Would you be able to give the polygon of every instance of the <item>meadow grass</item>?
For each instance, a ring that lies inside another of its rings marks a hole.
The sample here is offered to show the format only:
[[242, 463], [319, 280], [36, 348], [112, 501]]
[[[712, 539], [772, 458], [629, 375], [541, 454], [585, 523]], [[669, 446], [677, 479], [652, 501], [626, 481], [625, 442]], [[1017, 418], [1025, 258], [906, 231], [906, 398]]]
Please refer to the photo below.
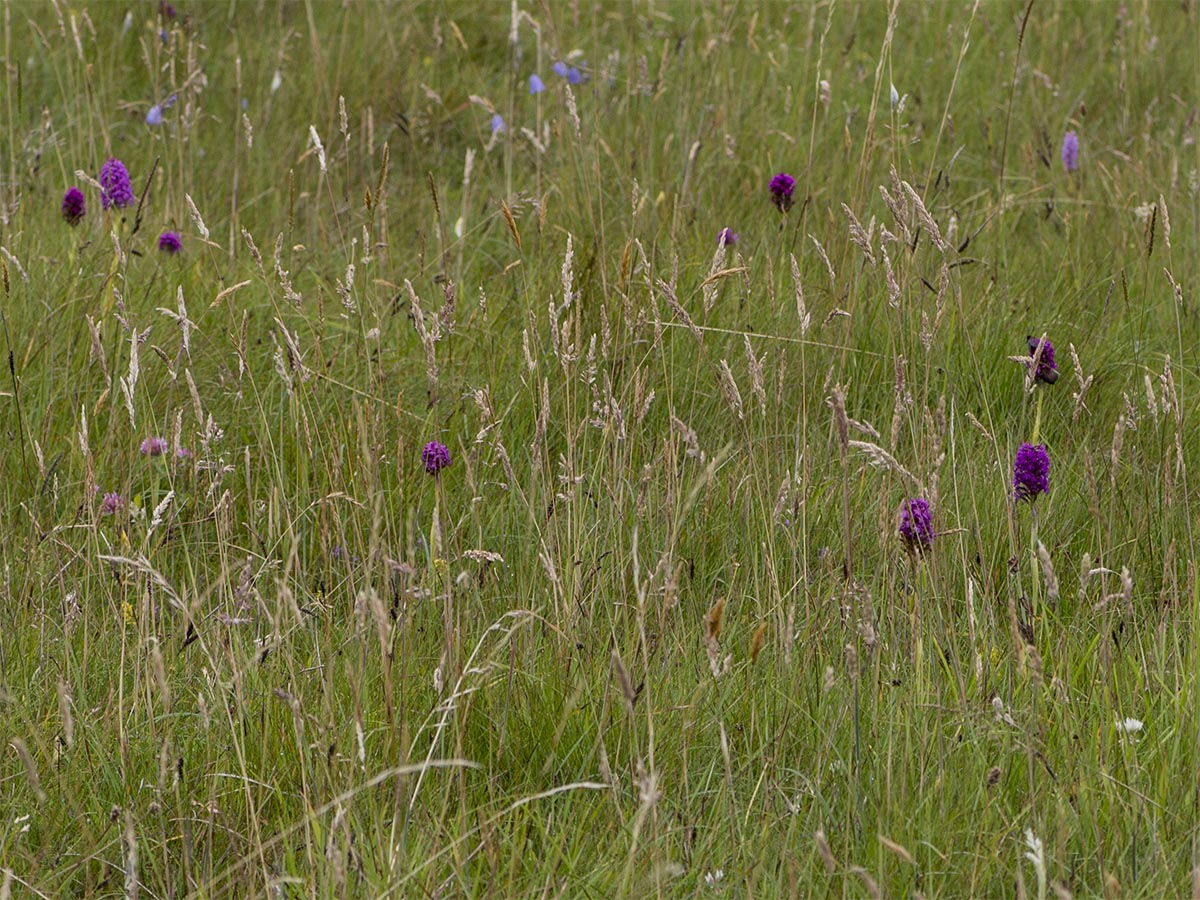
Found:
[[[1200, 14], [1196, 3], [525, 4], [135, 3], [5, 4], [0, 229], [5, 372], [1, 373], [0, 896], [256, 897], [1199, 896], [1200, 600], [1193, 508], [1197, 448]], [[1049, 493], [1016, 500], [1012, 460], [1024, 441], [1048, 447]], [[127, 165], [138, 205], [103, 211], [96, 178], [110, 156]], [[927, 548], [900, 539], [901, 504], [927, 498], [936, 534]], [[1060, 377], [1053, 385], [1028, 378], [1028, 335], [1053, 342]], [[67, 187], [83, 189], [88, 214], [72, 228], [59, 210]], [[789, 209], [773, 205], [767, 182], [780, 171], [797, 180]], [[427, 474], [421, 448], [434, 439], [449, 447], [450, 466]], [[1059, 151], [1068, 130], [1079, 135], [1079, 168], [1067, 172]], [[158, 250], [162, 230], [181, 233], [182, 253]]]

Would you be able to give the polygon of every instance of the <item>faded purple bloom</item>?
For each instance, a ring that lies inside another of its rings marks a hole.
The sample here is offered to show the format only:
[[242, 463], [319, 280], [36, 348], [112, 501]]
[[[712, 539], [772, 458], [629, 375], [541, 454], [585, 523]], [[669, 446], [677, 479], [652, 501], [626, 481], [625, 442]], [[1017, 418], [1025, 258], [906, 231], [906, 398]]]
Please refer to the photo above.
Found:
[[150, 126], [157, 126], [162, 124], [163, 120], [163, 109], [161, 105], [155, 104], [149, 109], [145, 118], [146, 124]]
[[1068, 173], [1076, 171], [1079, 167], [1079, 142], [1078, 137], [1075, 131], [1069, 131], [1065, 133], [1062, 144], [1061, 155], [1063, 166]]
[[192, 454], [190, 450], [187, 447], [181, 446], [176, 450], [176, 459], [183, 460], [191, 458]]
[[141, 444], [140, 451], [143, 456], [159, 456], [165, 454], [168, 449], [168, 443], [165, 438], [158, 436], [152, 436], [145, 439]]
[[164, 0], [160, 2], [159, 9], [160, 14], [164, 19], [171, 20], [175, 19], [177, 14], [175, 9], [172, 4]]
[[421, 458], [426, 471], [432, 475], [438, 475], [440, 471], [451, 464], [450, 452], [446, 446], [436, 441], [430, 441], [423, 449]]
[[901, 509], [899, 532], [904, 543], [909, 550], [918, 552], [932, 545], [934, 537], [931, 509], [926, 499], [918, 497], [904, 500]]
[[172, 255], [179, 253], [182, 248], [181, 237], [177, 232], [171, 231], [163, 231], [158, 238], [158, 247], [160, 251]]
[[562, 61], [557, 61], [551, 66], [551, 70], [557, 75], [563, 78], [568, 78], [569, 68], [568, 64]]
[[103, 514], [108, 515], [114, 515], [125, 508], [125, 502], [123, 497], [117, 492], [106, 492], [103, 497], [101, 508]]
[[576, 85], [583, 83], [586, 79], [586, 77], [575, 65], [568, 68], [566, 76], [569, 84]]
[[72, 226], [77, 225], [84, 217], [86, 213], [86, 204], [84, 195], [80, 189], [73, 186], [66, 191], [62, 200], [61, 209], [64, 220]]
[[498, 112], [492, 116], [491, 123], [491, 129], [493, 134], [501, 133], [506, 131], [506, 125], [502, 117]]
[[104, 164], [101, 170], [99, 181], [102, 187], [101, 198], [103, 208], [108, 209], [113, 207], [121, 208], [133, 205], [136, 201], [127, 169], [121, 161], [111, 157]]
[[773, 176], [769, 183], [769, 190], [773, 201], [780, 211], [785, 212], [791, 207], [793, 194], [795, 186], [795, 179], [790, 175], [782, 172]]
[[736, 245], [740, 236], [730, 228], [726, 227], [718, 235], [718, 245], [728, 247]]
[[536, 73], [530, 75], [529, 82], [529, 88], [530, 94], [537, 94], [543, 92], [545, 89], [545, 85], [538, 75]]
[[1048, 479], [1050, 462], [1046, 446], [1023, 443], [1018, 450], [1014, 462], [1013, 484], [1017, 500], [1034, 500], [1038, 493], [1048, 493]]
[[1049, 384], [1054, 384], [1058, 378], [1058, 372], [1055, 360], [1054, 347], [1048, 339], [1043, 340], [1032, 336], [1027, 336], [1027, 344], [1031, 357], [1037, 355], [1039, 344], [1042, 348], [1035, 374], [1035, 380]]

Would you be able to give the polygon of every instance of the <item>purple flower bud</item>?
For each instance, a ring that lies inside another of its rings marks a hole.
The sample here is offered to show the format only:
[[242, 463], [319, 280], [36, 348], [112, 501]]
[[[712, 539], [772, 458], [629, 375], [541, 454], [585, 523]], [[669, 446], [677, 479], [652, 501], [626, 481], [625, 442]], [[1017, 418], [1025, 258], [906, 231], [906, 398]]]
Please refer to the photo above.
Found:
[[769, 190], [773, 201], [781, 212], [785, 212], [792, 206], [795, 180], [791, 175], [781, 172], [772, 177], [769, 183]]
[[899, 531], [901, 538], [908, 549], [913, 552], [920, 552], [932, 545], [935, 534], [933, 529], [931, 507], [926, 499], [918, 497], [905, 500], [901, 508]]
[[1075, 172], [1079, 167], [1079, 142], [1078, 137], [1075, 131], [1069, 131], [1065, 133], [1062, 144], [1061, 155], [1063, 166], [1068, 173]]
[[163, 231], [158, 238], [158, 247], [161, 252], [171, 255], [179, 253], [182, 248], [181, 237], [177, 232], [171, 231]]
[[86, 213], [86, 205], [85, 198], [81, 190], [73, 186], [66, 191], [62, 200], [61, 209], [64, 220], [72, 226], [77, 225], [84, 217]]
[[104, 164], [101, 170], [99, 181], [102, 189], [101, 196], [102, 205], [103, 209], [116, 208], [123, 208], [133, 205], [136, 201], [127, 169], [121, 161], [111, 157]]
[[736, 245], [740, 236], [730, 228], [726, 227], [719, 233], [718, 240], [718, 245], [728, 247]]
[[1027, 344], [1031, 357], [1037, 356], [1039, 343], [1042, 347], [1035, 374], [1035, 380], [1048, 384], [1054, 384], [1058, 378], [1058, 372], [1055, 360], [1054, 347], [1048, 339], [1044, 340], [1027, 335]]
[[1039, 493], [1048, 493], [1049, 458], [1046, 446], [1023, 443], [1018, 450], [1014, 462], [1013, 484], [1016, 499], [1033, 501]]
[[439, 442], [431, 441], [422, 450], [422, 463], [429, 474], [437, 476], [441, 470], [451, 465], [451, 458], [448, 448]]
[[506, 131], [506, 125], [502, 117], [498, 112], [492, 116], [491, 123], [491, 129], [493, 134], [501, 133]]
[[567, 63], [560, 61], [556, 61], [551, 67], [552, 71], [557, 75], [563, 78], [567, 78], [569, 70]]

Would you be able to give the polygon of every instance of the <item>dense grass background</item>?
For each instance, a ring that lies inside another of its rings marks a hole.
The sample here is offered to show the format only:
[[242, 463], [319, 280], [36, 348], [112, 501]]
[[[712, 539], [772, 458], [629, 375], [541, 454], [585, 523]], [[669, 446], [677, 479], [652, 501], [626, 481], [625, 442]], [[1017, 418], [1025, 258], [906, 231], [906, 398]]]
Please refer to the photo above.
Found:
[[[1191, 2], [1108, 4], [517, 4], [302, 4], [64, 4], [5, 5], [0, 214], [7, 365], [0, 388], [2, 864], [4, 896], [1124, 896], [1194, 895], [1199, 886], [1200, 592], [1193, 518], [1197, 448], [1200, 10]], [[1031, 504], [1012, 502], [1012, 455], [1030, 439], [1049, 446], [1051, 491]], [[896, 532], [903, 498], [929, 497], [938, 534], [930, 553], [907, 554]], [[106, 215], [92, 180], [110, 155], [128, 165], [141, 206]], [[1062, 375], [1054, 386], [1025, 384], [1026, 335], [1052, 340]], [[72, 183], [85, 189], [89, 216], [74, 229], [61, 220], [59, 200]], [[792, 210], [776, 211], [765, 186], [778, 170], [798, 179]], [[421, 446], [438, 439], [454, 461], [437, 479], [422, 470]], [[1081, 168], [1068, 174], [1058, 154], [1066, 130], [1080, 135]], [[184, 253], [161, 255], [155, 239], [167, 227], [183, 233]], [[572, 88], [550, 65], [567, 58], [589, 77]], [[169, 439], [166, 458], [138, 452], [152, 434]], [[104, 493], [120, 493], [125, 509], [105, 515]], [[740, 238], [714, 259], [722, 227]], [[144, 117], [174, 94], [160, 126]]]

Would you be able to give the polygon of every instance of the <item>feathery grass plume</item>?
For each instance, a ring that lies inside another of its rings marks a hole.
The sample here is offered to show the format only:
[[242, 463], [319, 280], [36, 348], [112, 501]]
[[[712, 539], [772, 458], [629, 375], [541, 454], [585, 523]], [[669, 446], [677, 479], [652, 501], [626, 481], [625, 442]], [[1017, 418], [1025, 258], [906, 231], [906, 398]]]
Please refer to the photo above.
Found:
[[1043, 900], [1046, 894], [1047, 878], [1046, 864], [1043, 845], [1042, 841], [1037, 837], [1031, 829], [1026, 829], [1024, 834], [1025, 844], [1027, 848], [1023, 856], [1033, 865], [1038, 885], [1038, 900]]
[[743, 333], [743, 336], [748, 368], [751, 379], [751, 386], [752, 392], [758, 401], [761, 414], [765, 416], [767, 411], [767, 402], [765, 388], [764, 371], [765, 353], [760, 357], [756, 357], [750, 342], [748, 334]]
[[750, 646], [750, 655], [752, 664], [756, 664], [758, 658], [763, 648], [766, 634], [768, 627], [767, 623], [763, 622], [756, 629], [752, 636]]
[[29, 787], [39, 804], [46, 802], [47, 796], [41, 784], [37, 766], [25, 742], [20, 737], [14, 737], [9, 741], [24, 766]]
[[823, 246], [816, 236], [810, 233], [808, 236], [817, 249], [818, 253], [826, 268], [831, 284], [831, 289], [836, 292], [837, 286], [837, 277], [827, 254]]
[[857, 875], [862, 882], [869, 898], [872, 900], [883, 900], [883, 894], [877, 882], [866, 869], [860, 866], [853, 866], [849, 869], [853, 874]]
[[690, 315], [678, 300], [672, 287], [660, 278], [656, 278], [655, 282], [659, 290], [665, 297], [670, 308], [680, 320], [691, 332], [698, 343], [703, 343], [703, 334]]
[[1043, 335], [1040, 339], [1027, 334], [1026, 343], [1031, 355], [1026, 370], [1031, 370], [1035, 381], [1051, 385], [1057, 381], [1058, 375], [1054, 348], [1050, 341]]
[[174, 490], [169, 490], [162, 500], [158, 504], [155, 508], [152, 514], [151, 521], [148, 527], [147, 534], [149, 534], [156, 530], [162, 523], [167, 513], [175, 498], [176, 494]]
[[1114, 425], [1112, 442], [1110, 452], [1110, 479], [1111, 485], [1115, 492], [1117, 476], [1125, 432], [1129, 426], [1130, 420], [1125, 413], [1120, 413]]
[[1071, 130], [1064, 134], [1061, 150], [1061, 158], [1064, 169], [1069, 173], [1073, 173], [1079, 169], [1079, 158], [1080, 148], [1078, 136], [1075, 131]]
[[202, 239], [208, 240], [210, 236], [210, 232], [202, 218], [190, 194], [185, 193], [185, 198], [191, 218], [197, 229]]
[[1059, 595], [1059, 583], [1053, 567], [1049, 552], [1043, 543], [1038, 539], [1037, 546], [1037, 551], [1043, 574], [1047, 599], [1052, 604], [1058, 603]]
[[314, 148], [317, 154], [320, 172], [323, 174], [327, 174], [327, 163], [325, 151], [319, 135], [314, 125], [310, 124], [309, 129], [310, 141]]
[[1033, 501], [1039, 493], [1048, 493], [1048, 479], [1050, 464], [1047, 448], [1044, 444], [1035, 445], [1024, 442], [1019, 448], [1015, 457], [1012, 483], [1016, 499]]
[[139, 875], [139, 851], [134, 818], [132, 813], [127, 807], [124, 811], [124, 820], [123, 841], [125, 853], [125, 897], [129, 900], [139, 900], [141, 883], [141, 879]]
[[910, 865], [916, 865], [915, 859], [907, 848], [883, 835], [879, 833], [878, 839], [884, 848], [888, 850]]
[[75, 226], [86, 216], [86, 203], [84, 195], [79, 188], [73, 186], [66, 191], [61, 202], [61, 210], [63, 218], [69, 225]]
[[1075, 402], [1072, 418], [1073, 423], [1077, 421], [1081, 412], [1087, 410], [1084, 398], [1087, 391], [1094, 379], [1094, 375], [1088, 375], [1085, 380], [1082, 374], [1082, 368], [1075, 348], [1073, 344], [1068, 344], [1075, 376], [1079, 387], [1078, 391], [1072, 394], [1072, 398]]
[[875, 223], [874, 217], [870, 222], [869, 230], [864, 230], [861, 224], [847, 204], [842, 202], [841, 206], [848, 220], [849, 233], [851, 241], [861, 250], [871, 266], [875, 267], [876, 261], [872, 246]]
[[837, 869], [837, 863], [825, 833], [822, 829], [818, 829], [814, 834], [814, 843], [828, 875], [834, 875]]
[[128, 171], [123, 163], [115, 158], [110, 158], [103, 165], [98, 179], [102, 189], [101, 196], [102, 207], [106, 210], [112, 208], [125, 208], [133, 205], [136, 201]]
[[1159, 213], [1159, 217], [1162, 223], [1164, 242], [1167, 250], [1171, 250], [1171, 227], [1167, 205], [1164, 197], [1160, 192], [1158, 201]]
[[806, 336], [811, 324], [811, 316], [807, 310], [799, 267], [794, 254], [789, 254], [796, 301], [796, 307], [800, 330], [802, 340]]
[[[0, 246], [0, 252], [5, 258], [10, 263], [16, 268], [21, 278], [22, 282], [28, 284], [30, 280], [27, 272], [16, 256], [9, 251], [6, 247]], [[5, 296], [9, 296], [10, 290], [9, 276], [7, 265], [3, 266], [3, 284]]]
[[[890, 453], [879, 445], [871, 442], [852, 440], [847, 439], [844, 446], [849, 449], [855, 449], [867, 455], [870, 465], [890, 470], [906, 478], [911, 484], [919, 489], [921, 485], [919, 480]], [[839, 420], [839, 437], [841, 433], [841, 425]], [[848, 429], [849, 420], [847, 417], [846, 421]]]
[[743, 400], [727, 360], [721, 359], [718, 367], [720, 388], [724, 398], [739, 420], [744, 420]]
[[899, 309], [900, 303], [901, 289], [895, 275], [891, 260], [885, 244], [881, 241], [881, 254], [883, 258], [885, 271], [885, 278], [888, 294], [888, 302], [890, 307], [894, 309]]
[[628, 715], [632, 716], [637, 695], [630, 676], [617, 650], [614, 648], [611, 655], [611, 660], [613, 672], [621, 691], [624, 704]]
[[[566, 103], [569, 117], [572, 123], [576, 139], [580, 140], [582, 139], [580, 118], [578, 112], [575, 96], [569, 83], [565, 88]], [[570, 82], [573, 84], [577, 82]]]
[[723, 597], [718, 599], [706, 613], [703, 620], [704, 638], [705, 646], [711, 672], [715, 678], [719, 678], [728, 671], [732, 659], [731, 655], [727, 655], [722, 662], [720, 655], [719, 642], [726, 602]]
[[940, 229], [936, 221], [929, 212], [922, 199], [913, 187], [907, 181], [902, 181], [901, 186], [916, 213], [918, 220], [928, 233], [932, 242], [942, 253], [946, 253], [950, 248], [943, 239]]
[[63, 742], [68, 750], [74, 748], [74, 724], [73, 715], [71, 710], [72, 698], [70, 686], [60, 677], [57, 684], [57, 698], [63, 732]]

